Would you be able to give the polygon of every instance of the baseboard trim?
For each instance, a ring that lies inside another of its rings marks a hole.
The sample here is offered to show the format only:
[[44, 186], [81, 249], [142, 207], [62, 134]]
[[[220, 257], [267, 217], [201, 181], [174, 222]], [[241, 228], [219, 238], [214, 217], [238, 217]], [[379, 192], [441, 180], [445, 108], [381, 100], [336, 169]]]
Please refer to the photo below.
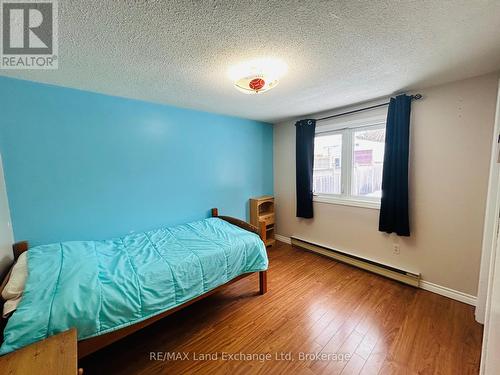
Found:
[[276, 234], [275, 237], [276, 240], [289, 244], [291, 244], [291, 240], [290, 237], [283, 236], [278, 234]]
[[420, 280], [420, 288], [424, 290], [432, 292], [455, 300], [474, 306], [476, 307], [477, 297], [468, 294], [446, 287], [436, 284], [424, 280]]
[[[446, 287], [421, 279], [419, 284], [419, 288], [424, 290], [438, 294], [476, 307], [477, 297], [469, 294], [465, 293]], [[284, 243], [291, 244], [291, 238], [283, 235], [276, 234], [275, 239]]]

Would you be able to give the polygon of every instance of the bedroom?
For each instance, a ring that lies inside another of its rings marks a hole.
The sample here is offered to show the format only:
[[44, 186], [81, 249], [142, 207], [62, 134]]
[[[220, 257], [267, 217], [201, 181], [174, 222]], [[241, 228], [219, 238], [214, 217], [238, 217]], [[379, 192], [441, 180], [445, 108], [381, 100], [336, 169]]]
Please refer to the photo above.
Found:
[[24, 1], [2, 0], [0, 76], [0, 270], [3, 308], [0, 373], [27, 374], [72, 373], [97, 374], [204, 373], [403, 374], [407, 373], [494, 374], [499, 373], [500, 323], [500, 254], [497, 238], [500, 207], [499, 156], [500, 1], [252, 1], [142, 2]]

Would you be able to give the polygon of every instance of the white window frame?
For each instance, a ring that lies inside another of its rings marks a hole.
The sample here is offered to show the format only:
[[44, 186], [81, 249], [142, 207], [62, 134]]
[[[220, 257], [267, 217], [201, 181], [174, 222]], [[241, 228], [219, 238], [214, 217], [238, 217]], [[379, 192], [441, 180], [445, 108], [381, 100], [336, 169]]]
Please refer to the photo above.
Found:
[[375, 209], [380, 209], [380, 198], [374, 197], [363, 197], [353, 196], [351, 183], [352, 173], [352, 161], [354, 148], [353, 137], [354, 132], [365, 129], [380, 129], [385, 128], [386, 122], [387, 108], [379, 108], [366, 114], [362, 112], [342, 118], [336, 118], [323, 121], [316, 126], [315, 138], [317, 137], [334, 134], [342, 134], [342, 149], [341, 172], [341, 194], [320, 194], [314, 193], [313, 198], [314, 202], [342, 205]]

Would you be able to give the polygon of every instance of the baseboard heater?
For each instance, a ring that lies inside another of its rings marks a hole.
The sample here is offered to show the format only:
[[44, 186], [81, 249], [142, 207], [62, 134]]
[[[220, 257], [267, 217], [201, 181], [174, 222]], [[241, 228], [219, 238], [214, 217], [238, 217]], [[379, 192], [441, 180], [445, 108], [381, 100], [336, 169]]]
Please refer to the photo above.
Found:
[[291, 245], [316, 253], [317, 253], [336, 260], [386, 277], [415, 287], [419, 287], [420, 278], [420, 274], [416, 274], [399, 269], [346, 253], [320, 245], [316, 244], [293, 237], [291, 237]]

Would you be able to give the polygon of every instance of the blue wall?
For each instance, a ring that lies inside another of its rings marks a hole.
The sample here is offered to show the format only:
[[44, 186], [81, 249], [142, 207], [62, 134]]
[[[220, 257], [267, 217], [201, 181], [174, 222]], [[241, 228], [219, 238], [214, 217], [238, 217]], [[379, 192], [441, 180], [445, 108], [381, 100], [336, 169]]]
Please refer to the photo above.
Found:
[[273, 193], [272, 148], [273, 133], [271, 124], [138, 101], [30, 82], [0, 77], [0, 152], [2, 156], [15, 240], [29, 240], [33, 245], [66, 240], [103, 239], [166, 225], [172, 225], [208, 217], [210, 207], [218, 207], [221, 213], [244, 219], [248, 217], [248, 197]]

